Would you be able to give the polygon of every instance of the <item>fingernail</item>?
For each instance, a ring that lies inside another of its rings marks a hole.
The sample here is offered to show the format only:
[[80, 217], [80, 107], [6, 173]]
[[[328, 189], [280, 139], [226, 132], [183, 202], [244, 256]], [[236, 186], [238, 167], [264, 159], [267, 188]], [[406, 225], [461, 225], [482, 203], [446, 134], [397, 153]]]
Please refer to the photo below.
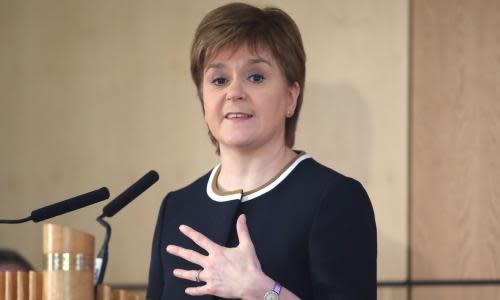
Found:
[[166, 247], [166, 251], [169, 252], [173, 251], [172, 250], [172, 246], [170, 245], [169, 245]]
[[186, 230], [186, 226], [184, 225], [180, 225], [179, 228], [180, 231], [182, 231]]

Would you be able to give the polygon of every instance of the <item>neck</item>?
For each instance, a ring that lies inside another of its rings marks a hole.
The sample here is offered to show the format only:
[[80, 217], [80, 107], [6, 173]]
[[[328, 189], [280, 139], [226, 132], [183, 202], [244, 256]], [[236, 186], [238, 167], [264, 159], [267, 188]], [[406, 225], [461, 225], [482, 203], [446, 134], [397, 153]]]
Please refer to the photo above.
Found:
[[298, 154], [284, 144], [278, 147], [272, 147], [268, 149], [260, 148], [253, 151], [238, 151], [238, 149], [225, 149], [221, 147], [221, 169], [219, 175], [217, 184], [219, 188], [224, 191], [230, 191], [242, 189], [244, 191], [252, 190], [263, 185], [273, 178], [279, 171]]

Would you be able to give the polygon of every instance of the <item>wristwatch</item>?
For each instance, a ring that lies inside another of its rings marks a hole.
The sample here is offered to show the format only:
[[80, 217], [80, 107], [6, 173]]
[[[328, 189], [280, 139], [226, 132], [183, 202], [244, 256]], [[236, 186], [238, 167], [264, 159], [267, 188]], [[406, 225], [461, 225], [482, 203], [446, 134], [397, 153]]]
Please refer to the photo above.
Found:
[[276, 281], [273, 290], [269, 291], [266, 292], [264, 296], [264, 300], [277, 300], [279, 299], [279, 295], [281, 290], [281, 285], [277, 282]]

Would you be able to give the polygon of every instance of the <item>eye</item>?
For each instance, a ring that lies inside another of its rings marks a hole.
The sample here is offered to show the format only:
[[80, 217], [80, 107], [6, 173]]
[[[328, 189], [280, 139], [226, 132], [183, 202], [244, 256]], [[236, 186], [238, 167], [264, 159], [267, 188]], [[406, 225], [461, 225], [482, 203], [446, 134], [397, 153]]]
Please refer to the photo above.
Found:
[[221, 86], [227, 83], [228, 80], [226, 78], [220, 77], [218, 77], [213, 80], [212, 79], [212, 84], [216, 85], [217, 86]]
[[248, 80], [255, 83], [260, 83], [264, 81], [265, 77], [263, 75], [259, 74], [253, 74], [248, 77]]

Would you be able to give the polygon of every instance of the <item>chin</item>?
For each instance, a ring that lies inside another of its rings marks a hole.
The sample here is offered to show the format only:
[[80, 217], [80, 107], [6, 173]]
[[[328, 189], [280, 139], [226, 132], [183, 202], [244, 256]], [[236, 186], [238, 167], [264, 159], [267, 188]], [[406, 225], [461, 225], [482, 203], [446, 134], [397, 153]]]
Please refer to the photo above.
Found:
[[239, 149], [251, 148], [256, 145], [256, 141], [257, 140], [246, 137], [230, 137], [232, 138], [219, 139], [219, 144], [224, 147], [228, 148]]
[[248, 141], [232, 141], [230, 142], [225, 142], [220, 145], [222, 145], [227, 148], [238, 148], [242, 149], [251, 147], [252, 145], [252, 143]]

